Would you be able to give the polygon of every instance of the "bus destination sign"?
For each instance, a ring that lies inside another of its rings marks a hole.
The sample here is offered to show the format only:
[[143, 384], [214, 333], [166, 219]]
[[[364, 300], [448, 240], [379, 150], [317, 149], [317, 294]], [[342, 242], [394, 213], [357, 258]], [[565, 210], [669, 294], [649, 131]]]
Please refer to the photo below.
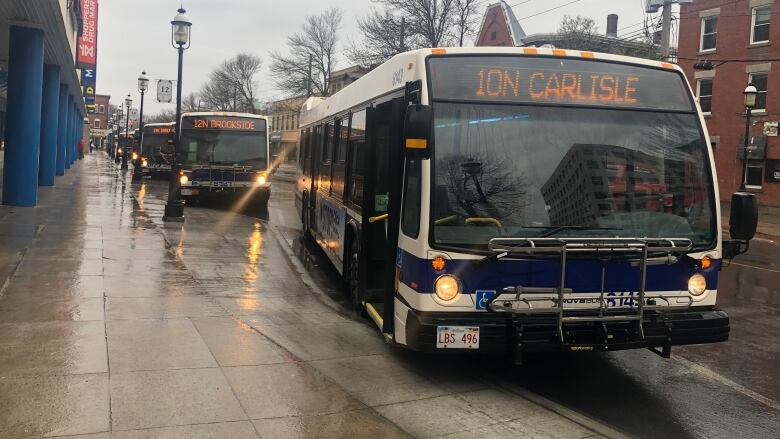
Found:
[[190, 116], [182, 118], [182, 129], [207, 130], [247, 131], [266, 131], [265, 119], [245, 118], [241, 117], [219, 116]]
[[154, 134], [169, 134], [173, 131], [173, 127], [169, 126], [156, 126], [154, 127], [148, 127], [151, 129], [151, 133]]
[[434, 58], [430, 60], [430, 66], [434, 99], [448, 99], [487, 102], [505, 102], [603, 106], [645, 108], [679, 111], [692, 111], [693, 107], [682, 78], [675, 71], [594, 61], [551, 58], [505, 56], [501, 57], [456, 57]]

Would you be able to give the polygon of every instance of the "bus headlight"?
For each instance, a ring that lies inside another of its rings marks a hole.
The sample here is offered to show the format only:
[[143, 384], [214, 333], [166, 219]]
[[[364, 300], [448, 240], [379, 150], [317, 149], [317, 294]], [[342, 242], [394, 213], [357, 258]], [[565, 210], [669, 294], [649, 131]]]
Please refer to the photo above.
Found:
[[185, 185], [188, 183], [189, 179], [188, 179], [187, 175], [180, 175], [180, 176], [179, 180], [181, 185]]
[[691, 294], [695, 296], [700, 296], [705, 292], [706, 288], [706, 280], [704, 276], [699, 273], [695, 273], [689, 278], [688, 285], [688, 289]]
[[267, 179], [267, 175], [265, 172], [261, 172], [257, 175], [256, 180], [256, 181], [258, 185], [262, 185], [266, 183]]
[[123, 150], [122, 148], [118, 148], [117, 152], [119, 153], [117, 154], [121, 154], [119, 155], [123, 154]]
[[142, 167], [146, 167], [148, 166], [148, 162], [147, 159], [143, 158], [142, 160], [141, 158], [141, 165]]
[[446, 274], [437, 278], [435, 282], [434, 288], [436, 296], [443, 301], [448, 302], [457, 299], [460, 294], [460, 283], [456, 277], [452, 275]]
[[132, 155], [132, 160], [134, 160], [134, 161], [138, 159], [138, 154], [135, 152], [133, 152]]

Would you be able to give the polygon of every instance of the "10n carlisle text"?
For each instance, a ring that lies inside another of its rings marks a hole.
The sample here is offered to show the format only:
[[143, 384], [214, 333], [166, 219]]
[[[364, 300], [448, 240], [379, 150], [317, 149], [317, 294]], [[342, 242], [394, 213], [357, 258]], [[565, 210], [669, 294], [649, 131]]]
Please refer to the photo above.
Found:
[[640, 78], [635, 76], [624, 76], [609, 74], [567, 73], [559, 72], [537, 71], [525, 75], [518, 69], [481, 69], [478, 73], [478, 85], [474, 95], [483, 99], [494, 98], [500, 100], [515, 98], [519, 100], [610, 105], [629, 105], [638, 103], [637, 90]]

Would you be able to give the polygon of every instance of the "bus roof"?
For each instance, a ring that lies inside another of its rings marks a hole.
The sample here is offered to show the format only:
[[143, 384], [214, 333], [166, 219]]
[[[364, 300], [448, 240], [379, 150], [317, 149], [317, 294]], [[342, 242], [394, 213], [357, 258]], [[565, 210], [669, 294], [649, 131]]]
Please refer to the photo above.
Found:
[[171, 126], [175, 126], [175, 122], [165, 122], [163, 123], [146, 123], [144, 124], [144, 128], [149, 127]]
[[394, 92], [403, 91], [407, 81], [422, 80], [422, 93], [425, 97], [428, 93], [425, 78], [425, 59], [432, 55], [441, 56], [456, 55], [501, 55], [567, 57], [625, 63], [639, 66], [666, 69], [683, 72], [679, 66], [667, 62], [596, 52], [550, 48], [518, 47], [456, 47], [454, 48], [425, 48], [398, 54], [343, 89], [328, 98], [308, 98], [302, 107], [300, 116], [301, 126], [305, 126], [338, 114], [360, 104], [368, 103], [378, 97]]

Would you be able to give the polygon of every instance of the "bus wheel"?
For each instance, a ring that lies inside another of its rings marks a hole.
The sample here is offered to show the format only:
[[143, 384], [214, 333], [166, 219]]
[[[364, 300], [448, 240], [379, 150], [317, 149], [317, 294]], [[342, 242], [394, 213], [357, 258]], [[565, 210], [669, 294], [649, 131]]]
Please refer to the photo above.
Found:
[[350, 248], [350, 256], [347, 277], [347, 281], [351, 302], [352, 300], [353, 307], [358, 314], [364, 314], [364, 309], [360, 300], [359, 285], [359, 261], [360, 255], [358, 238], [352, 237]]

